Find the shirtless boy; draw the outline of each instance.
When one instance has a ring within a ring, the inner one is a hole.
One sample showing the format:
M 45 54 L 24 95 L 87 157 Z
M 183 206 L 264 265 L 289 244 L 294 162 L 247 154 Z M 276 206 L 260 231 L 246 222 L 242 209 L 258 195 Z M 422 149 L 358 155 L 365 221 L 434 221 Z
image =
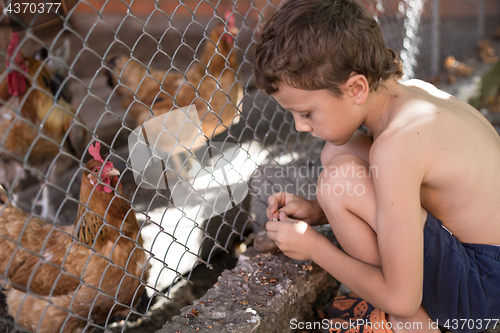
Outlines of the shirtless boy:
M 295 259 L 311 259 L 360 297 L 376 308 L 378 318 L 390 322 L 393 332 L 419 330 L 440 332 L 431 322 L 447 323 L 454 332 L 479 332 L 494 324 L 500 313 L 500 138 L 488 121 L 473 107 L 420 80 L 399 82 L 402 70 L 392 51 L 386 48 L 379 27 L 367 10 L 354 0 L 288 0 L 266 24 L 256 50 L 255 78 L 258 86 L 274 97 L 279 104 L 293 114 L 297 131 L 308 132 L 326 141 L 321 157 L 324 169 L 318 182 L 317 201 L 309 201 L 290 194 L 276 193 L 270 196 L 267 217 L 280 220 L 267 222 L 268 235 L 285 254 Z M 344 252 L 310 226 L 329 223 Z M 356 130 L 363 124 L 369 129 L 369 137 Z

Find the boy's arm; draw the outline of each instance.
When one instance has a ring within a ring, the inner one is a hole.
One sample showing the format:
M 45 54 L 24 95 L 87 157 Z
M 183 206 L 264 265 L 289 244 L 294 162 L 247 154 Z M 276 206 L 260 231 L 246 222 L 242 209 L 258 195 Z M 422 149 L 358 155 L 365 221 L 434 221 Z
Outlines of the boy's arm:
M 407 130 L 390 139 L 381 138 L 374 147 L 371 155 L 373 164 L 378 170 L 374 169 L 373 180 L 376 192 L 377 208 L 376 222 L 377 228 L 377 240 L 381 259 L 384 281 L 392 292 L 397 306 L 403 309 L 413 305 L 415 312 L 421 304 L 423 280 L 423 231 L 422 210 L 420 198 L 421 192 L 421 186 L 427 174 L 427 167 L 426 162 L 429 152 L 422 143 L 427 139 L 416 130 Z
M 377 237 L 382 265 L 381 267 L 371 265 L 351 257 L 334 246 L 327 238 L 299 223 L 297 227 L 290 223 L 280 225 L 276 222 L 269 227 L 282 229 L 282 235 L 275 234 L 271 237 L 279 237 L 277 244 L 290 242 L 287 246 L 280 247 L 286 255 L 288 250 L 297 253 L 302 250 L 309 252 L 309 258 L 325 269 L 337 279 L 360 296 L 386 312 L 401 317 L 411 317 L 421 305 L 423 277 L 423 229 L 421 217 L 420 188 L 424 174 L 420 152 L 404 144 L 409 141 L 400 138 L 386 143 L 376 141 L 370 153 L 370 161 L 372 165 L 372 175 L 376 191 L 377 209 Z M 298 230 L 300 237 L 291 236 Z

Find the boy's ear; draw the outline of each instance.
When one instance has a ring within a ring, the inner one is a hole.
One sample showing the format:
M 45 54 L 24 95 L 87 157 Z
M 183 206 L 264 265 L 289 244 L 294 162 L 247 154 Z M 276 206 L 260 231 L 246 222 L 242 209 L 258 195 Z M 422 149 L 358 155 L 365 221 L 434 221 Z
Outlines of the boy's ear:
M 364 75 L 360 74 L 353 73 L 349 78 L 344 84 L 345 91 L 348 97 L 354 98 L 355 105 L 359 105 L 363 104 L 368 96 L 370 90 L 368 81 Z

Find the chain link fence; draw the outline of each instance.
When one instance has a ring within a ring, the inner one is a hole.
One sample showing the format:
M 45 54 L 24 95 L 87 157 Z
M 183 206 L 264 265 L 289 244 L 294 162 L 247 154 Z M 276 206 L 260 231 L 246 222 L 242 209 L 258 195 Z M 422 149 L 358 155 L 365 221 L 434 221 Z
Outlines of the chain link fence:
M 279 7 L 279 0 L 185 0 L 173 1 L 87 0 L 62 2 L 60 13 L 28 30 L 13 26 L 11 14 L 23 2 L 7 0 L 0 21 L 0 65 L 3 71 L 0 88 L 0 180 L 6 192 L 0 194 L 3 206 L 0 218 L 0 281 L 5 292 L 0 321 L 7 331 L 59 332 L 112 330 L 121 331 L 151 317 L 151 310 L 160 299 L 171 301 L 170 289 L 181 280 L 190 280 L 195 265 L 210 266 L 218 252 L 234 252 L 235 245 L 246 240 L 265 221 L 266 196 L 281 189 L 313 199 L 315 182 L 320 171 L 319 156 L 323 143 L 309 135 L 295 132 L 292 116 L 279 107 L 272 98 L 256 88 L 252 79 L 253 43 L 258 40 L 262 21 Z M 500 3 L 496 0 L 363 0 L 382 28 L 388 46 L 401 55 L 407 78 L 431 78 L 442 73 L 445 56 L 464 57 L 476 51 L 476 42 L 493 35 L 500 24 Z

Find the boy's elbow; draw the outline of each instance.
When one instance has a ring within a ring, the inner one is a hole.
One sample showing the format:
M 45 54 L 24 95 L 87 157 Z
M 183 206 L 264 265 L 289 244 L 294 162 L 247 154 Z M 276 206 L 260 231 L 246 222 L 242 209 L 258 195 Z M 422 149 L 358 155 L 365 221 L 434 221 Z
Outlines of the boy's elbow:
M 407 306 L 403 307 L 394 307 L 393 309 L 389 309 L 385 312 L 397 318 L 399 318 L 404 319 L 413 317 L 416 313 L 419 307 L 420 306 L 415 307 L 411 306 Z
M 420 297 L 408 297 L 408 295 L 404 295 L 404 296 L 397 299 L 389 300 L 389 303 L 385 312 L 395 317 L 403 319 L 413 317 L 417 312 L 421 305 L 422 298 L 420 293 Z

